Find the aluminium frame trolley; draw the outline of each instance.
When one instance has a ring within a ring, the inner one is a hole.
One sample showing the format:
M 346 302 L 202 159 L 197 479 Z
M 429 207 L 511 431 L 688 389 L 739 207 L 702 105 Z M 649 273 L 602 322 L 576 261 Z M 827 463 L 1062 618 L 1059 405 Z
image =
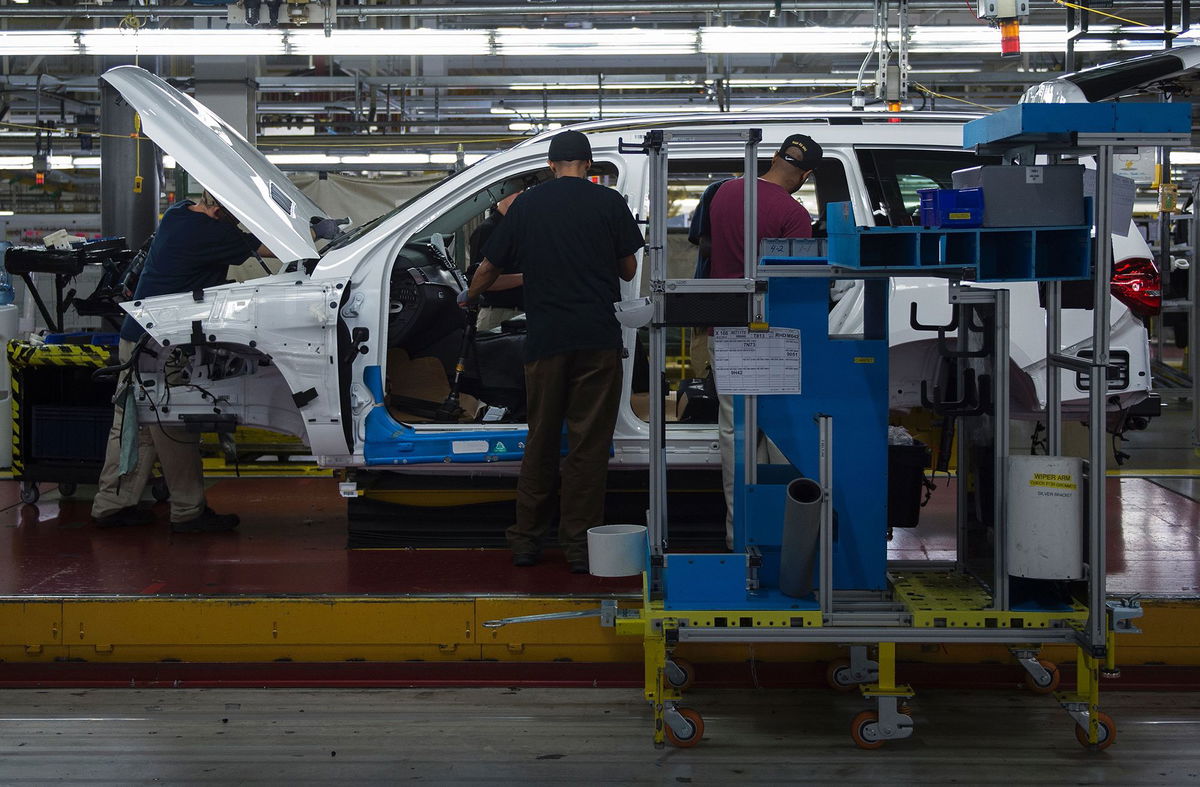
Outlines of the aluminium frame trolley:
M 1115 667 L 1115 632 L 1136 632 L 1137 602 L 1106 598 L 1104 529 L 1109 316 L 1111 168 L 1101 166 L 1093 199 L 1080 206 L 1084 221 L 1062 226 L 943 229 L 858 227 L 851 203 L 829 204 L 827 254 L 788 245 L 784 255 L 758 257 L 753 189 L 746 189 L 746 273 L 741 280 L 673 280 L 665 278 L 667 154 L 672 142 L 730 141 L 731 132 L 651 132 L 640 147 L 650 158 L 650 368 L 665 368 L 664 327 L 679 325 L 741 326 L 741 332 L 716 338 L 717 355 L 743 344 L 747 363 L 787 364 L 771 353 L 788 344 L 798 356 L 790 386 L 745 389 L 734 399 L 736 461 L 733 552 L 716 554 L 673 552 L 666 526 L 666 457 L 662 375 L 651 374 L 651 490 L 642 607 L 622 610 L 611 600 L 594 613 L 617 633 L 643 638 L 645 695 L 653 710 L 655 745 L 695 746 L 705 732 L 701 714 L 680 704 L 695 669 L 673 653 L 681 643 L 801 643 L 849 646 L 849 658 L 832 664 L 827 677 L 835 688 L 858 688 L 875 706 L 854 718 L 849 732 L 857 746 L 872 749 L 914 733 L 907 701 L 914 693 L 897 679 L 896 646 L 905 643 L 985 643 L 1009 646 L 1033 689 L 1048 693 L 1058 687 L 1057 668 L 1038 656 L 1043 644 L 1073 645 L 1076 653 L 1076 688 L 1056 695 L 1071 717 L 1078 742 L 1096 751 L 1115 741 L 1116 723 L 1099 709 L 1099 677 Z M 954 561 L 887 561 L 888 309 L 892 276 L 934 276 L 948 279 L 950 321 L 931 325 L 912 307 L 911 327 L 936 335 L 943 374 L 921 393 L 924 404 L 957 423 L 957 549 Z M 963 146 L 1003 156 L 1008 165 L 1034 166 L 1040 153 L 1056 164 L 1065 156 L 1093 155 L 1107 163 L 1116 147 L 1189 144 L 1190 118 L 1187 105 L 1020 105 L 965 125 Z M 1034 457 L 1033 467 L 1009 455 L 1009 294 L 1004 282 L 1041 282 L 1046 294 L 1048 456 Z M 1061 377 L 1070 372 L 1095 382 L 1089 386 L 1090 460 L 1061 457 Z M 1062 282 L 1090 280 L 1094 299 L 1092 355 L 1064 355 L 1059 334 Z M 831 280 L 855 280 L 864 315 L 861 333 L 833 336 L 829 332 L 829 293 Z M 786 459 L 785 464 L 763 464 L 758 446 L 765 435 Z M 746 145 L 746 172 L 755 171 L 759 133 L 739 134 Z M 1053 566 L 1034 565 L 1048 543 L 1057 551 Z

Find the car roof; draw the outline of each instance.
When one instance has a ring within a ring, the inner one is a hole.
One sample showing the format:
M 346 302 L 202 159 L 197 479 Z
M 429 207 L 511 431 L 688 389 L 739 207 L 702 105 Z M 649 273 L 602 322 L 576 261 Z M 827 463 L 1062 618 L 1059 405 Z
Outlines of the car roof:
M 826 110 L 819 112 L 798 112 L 758 113 L 731 113 L 692 115 L 645 115 L 607 120 L 590 120 L 544 132 L 515 144 L 513 150 L 549 145 L 553 135 L 568 130 L 586 132 L 594 145 L 606 149 L 617 144 L 613 134 L 654 130 L 675 131 L 693 131 L 753 127 L 762 128 L 764 144 L 798 131 L 811 134 L 823 145 L 841 139 L 847 144 L 897 144 L 930 145 L 929 135 L 915 130 L 921 127 L 941 133 L 942 140 L 934 145 L 961 146 L 960 127 L 968 121 L 983 117 L 985 113 L 912 112 L 899 113 L 857 112 L 850 110 Z M 632 136 L 624 142 L 637 142 Z M 953 132 L 954 139 L 945 136 Z

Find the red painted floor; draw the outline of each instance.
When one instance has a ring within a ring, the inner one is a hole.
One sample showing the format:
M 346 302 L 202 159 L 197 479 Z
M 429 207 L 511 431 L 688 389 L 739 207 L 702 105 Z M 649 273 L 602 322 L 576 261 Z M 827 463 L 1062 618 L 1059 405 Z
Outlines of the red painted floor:
M 570 574 L 560 552 L 548 551 L 542 564 L 521 570 L 511 566 L 507 550 L 346 550 L 345 504 L 331 479 L 231 479 L 218 482 L 208 492 L 209 505 L 221 512 L 237 511 L 243 517 L 240 529 L 232 534 L 174 535 L 168 531 L 166 504 L 155 507 L 160 521 L 144 528 L 98 529 L 89 522 L 90 501 L 50 501 L 46 495 L 37 506 L 19 504 L 15 482 L 0 483 L 0 594 L 453 594 L 597 594 L 640 591 L 640 578 L 606 579 Z
M 166 524 L 166 505 L 158 505 L 159 522 L 146 528 L 99 530 L 89 523 L 89 501 L 56 501 L 48 494 L 36 507 L 20 504 L 15 482 L 0 482 L 0 594 L 382 594 L 523 594 L 542 595 L 628 593 L 640 590 L 639 578 L 605 579 L 569 574 L 559 552 L 548 552 L 544 563 L 531 569 L 513 569 L 504 550 L 346 550 L 345 506 L 331 479 L 231 479 L 218 482 L 209 490 L 209 502 L 217 511 L 239 511 L 244 521 L 237 534 L 172 536 Z M 1142 479 L 1109 479 L 1109 591 L 1173 597 L 1200 597 L 1200 503 Z M 954 544 L 954 485 L 942 480 L 917 530 L 897 530 L 888 554 L 897 559 L 952 559 Z

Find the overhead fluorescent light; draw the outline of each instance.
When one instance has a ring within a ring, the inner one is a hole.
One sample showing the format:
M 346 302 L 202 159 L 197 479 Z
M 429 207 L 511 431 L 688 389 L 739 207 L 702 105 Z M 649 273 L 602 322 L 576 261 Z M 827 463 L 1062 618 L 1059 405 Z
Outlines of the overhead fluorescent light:
M 846 78 L 831 77 L 827 78 L 798 78 L 794 79 L 780 78 L 731 78 L 725 83 L 733 87 L 758 87 L 762 88 L 777 87 L 827 86 L 853 84 L 856 80 Z
M 521 132 L 536 131 L 538 132 L 550 130 L 556 130 L 562 127 L 562 124 L 557 122 L 551 122 L 547 124 L 520 122 L 508 123 L 508 130 Z
M 277 165 L 313 165 L 326 164 L 335 165 L 340 163 L 340 158 L 322 153 L 314 154 L 269 153 L 267 156 L 268 160 Z
M 84 54 L 92 56 L 143 55 L 168 55 L 191 56 L 216 55 L 251 55 L 255 56 L 280 55 L 285 53 L 283 38 L 279 30 L 136 30 L 110 28 L 85 31 L 79 34 Z
M 76 34 L 67 32 L 17 31 L 0 31 L 0 55 L 8 56 L 25 55 L 73 55 L 82 54 Z
M 15 215 L 14 211 L 8 210 L 0 210 L 0 216 L 13 216 Z M 26 2 L 29 0 L 25 0 Z
M 319 29 L 279 30 L 94 29 L 75 32 L 0 31 L 0 55 L 170 55 L 193 56 L 338 55 L 416 55 L 625 56 L 653 56 L 703 54 L 774 54 L 794 52 L 817 54 L 864 54 L 874 35 L 873 27 L 704 27 L 697 30 L 623 28 L 598 30 L 556 29 L 439 30 L 435 29 L 387 30 L 335 30 L 328 37 Z M 999 32 L 983 25 L 921 25 L 911 27 L 910 54 L 999 53 Z M 1068 33 L 1057 26 L 1023 26 L 1022 49 L 1027 52 L 1062 52 Z M 1090 52 L 1149 50 L 1160 46 L 1154 41 L 1086 39 L 1076 42 L 1076 50 Z M 1117 27 L 1092 26 L 1092 33 L 1121 32 Z M 1161 28 L 1137 28 L 1144 34 Z M 607 89 L 625 89 L 618 82 Z
M 700 29 L 700 52 L 706 54 L 768 54 L 805 51 L 816 53 L 857 53 L 866 51 L 874 37 L 874 29 L 867 27 L 807 27 L 785 28 L 705 27 Z
M 1172 150 L 1169 154 L 1170 163 L 1173 165 L 1195 165 L 1200 164 L 1200 152 L 1194 151 L 1180 151 Z
M 32 170 L 33 166 L 33 156 L 0 156 L 0 169 L 23 169 Z
M 261 129 L 264 135 L 281 136 L 315 136 L 316 132 L 315 126 L 265 126 Z
M 496 54 L 537 56 L 542 55 L 564 56 L 587 55 L 648 55 L 693 54 L 697 52 L 697 32 L 692 30 L 646 29 L 633 28 L 619 29 L 554 30 L 502 28 L 495 31 Z
M 671 89 L 696 90 L 700 84 L 696 82 L 673 81 L 607 82 L 599 84 L 594 80 L 590 82 L 574 82 L 566 83 L 549 81 L 542 83 L 512 83 L 505 86 L 509 90 L 517 91 L 538 92 L 545 90 L 595 92 L 598 88 L 607 91 L 632 90 L 656 90 Z
M 318 55 L 409 56 L 432 55 L 487 55 L 491 53 L 491 36 L 487 30 L 449 30 L 427 29 L 392 30 L 335 30 L 328 37 L 322 30 L 303 29 L 285 31 L 287 53 L 294 55 Z
M 516 108 L 512 107 L 491 107 L 489 113 L 495 115 L 502 115 L 506 114 L 534 118 L 595 118 L 602 114 L 606 117 L 655 114 L 715 114 L 722 111 L 716 104 L 702 103 L 678 105 L 658 104 L 634 104 L 620 103 L 601 107 L 597 105 L 553 106 L 544 109 L 540 106 Z
M 367 153 L 365 154 L 340 156 L 341 163 L 346 164 L 429 164 L 431 157 L 428 153 Z

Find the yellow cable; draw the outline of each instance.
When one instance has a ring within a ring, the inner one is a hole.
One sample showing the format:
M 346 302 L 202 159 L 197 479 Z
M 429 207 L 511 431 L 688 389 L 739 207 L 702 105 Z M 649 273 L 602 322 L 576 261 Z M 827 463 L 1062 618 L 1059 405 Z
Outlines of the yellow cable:
M 998 108 L 985 105 L 966 99 L 956 97 L 936 92 L 919 83 L 913 82 L 913 86 L 925 93 L 932 96 L 949 100 L 956 101 L 991 111 L 998 111 Z
M 134 193 L 140 193 L 142 189 L 142 185 L 143 179 L 140 172 L 141 128 L 141 122 L 140 113 L 135 112 L 133 120 L 134 122 L 134 132 L 130 135 L 135 141 L 135 173 L 133 187 Z
M 1064 0 L 1052 0 L 1059 5 L 1095 14 L 1136 26 L 1147 27 L 1152 27 L 1149 24 L 1132 20 L 1099 10 L 1083 6 Z

